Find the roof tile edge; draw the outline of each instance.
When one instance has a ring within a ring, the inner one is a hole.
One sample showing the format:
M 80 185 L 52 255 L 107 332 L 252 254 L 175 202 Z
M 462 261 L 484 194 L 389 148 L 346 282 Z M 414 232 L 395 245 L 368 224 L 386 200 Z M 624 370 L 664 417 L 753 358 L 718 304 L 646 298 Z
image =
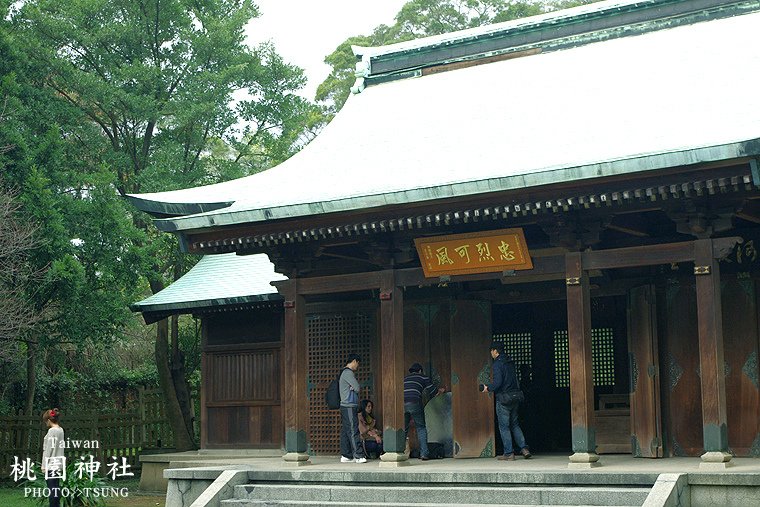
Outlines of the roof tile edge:
M 561 49 L 616 37 L 634 35 L 676 26 L 752 12 L 760 9 L 760 2 L 753 0 L 728 1 L 722 0 L 627 0 L 601 2 L 526 18 L 378 47 L 351 46 L 355 55 L 361 60 L 364 86 L 388 81 L 391 75 L 410 76 L 409 71 L 458 61 L 475 60 L 493 55 L 541 47 L 543 51 Z M 632 25 L 638 26 L 636 30 L 631 29 Z

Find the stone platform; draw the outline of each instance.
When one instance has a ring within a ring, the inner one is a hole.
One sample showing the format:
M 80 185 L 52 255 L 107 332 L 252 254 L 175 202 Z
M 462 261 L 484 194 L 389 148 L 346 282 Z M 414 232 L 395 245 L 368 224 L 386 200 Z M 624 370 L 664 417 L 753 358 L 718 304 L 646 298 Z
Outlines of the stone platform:
M 252 449 L 245 449 L 241 450 L 206 450 L 153 454 L 144 454 L 139 457 L 142 469 L 139 488 L 141 493 L 166 493 L 168 481 L 164 476 L 164 470 L 170 468 L 174 469 L 201 466 L 206 463 L 216 464 L 223 463 L 232 464 L 257 462 L 257 460 L 266 458 L 275 459 L 281 458 L 281 451 L 277 449 L 270 450 Z
M 312 456 L 310 465 L 299 467 L 289 465 L 280 458 L 250 458 L 220 459 L 216 456 L 183 462 L 183 468 L 167 469 L 163 474 L 169 482 L 166 507 L 184 506 L 203 507 L 238 507 L 258 505 L 410 505 L 414 506 L 431 505 L 620 505 L 716 507 L 720 506 L 757 507 L 760 503 L 760 459 L 734 458 L 734 467 L 718 472 L 700 470 L 700 458 L 641 459 L 623 455 L 609 455 L 602 457 L 602 467 L 585 470 L 568 470 L 566 455 L 537 456 L 532 459 L 505 462 L 489 459 L 410 460 L 408 466 L 391 469 L 380 467 L 377 460 L 364 464 L 340 463 L 338 458 Z M 365 492 L 366 502 L 346 498 L 357 488 Z

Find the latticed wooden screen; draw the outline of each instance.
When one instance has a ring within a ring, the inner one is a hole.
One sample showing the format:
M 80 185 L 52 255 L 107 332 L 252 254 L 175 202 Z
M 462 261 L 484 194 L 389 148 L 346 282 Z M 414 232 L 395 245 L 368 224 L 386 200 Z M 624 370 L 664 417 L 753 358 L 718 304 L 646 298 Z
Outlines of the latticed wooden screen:
M 310 393 L 309 399 L 310 429 L 310 450 L 311 454 L 336 455 L 340 454 L 340 411 L 327 409 L 324 398 L 325 392 L 330 383 L 344 366 L 349 353 L 357 353 L 362 357 L 357 379 L 362 387 L 361 398 L 373 399 L 374 390 L 371 368 L 371 346 L 375 333 L 375 326 L 372 312 L 365 312 L 312 314 L 307 317 L 306 330 L 308 342 L 308 358 Z
M 493 335 L 493 341 L 501 342 L 504 345 L 506 354 L 514 360 L 517 368 L 517 373 L 521 382 L 526 382 L 532 380 L 532 333 L 528 332 L 519 332 L 517 333 L 501 333 Z M 522 378 L 523 370 L 524 365 L 528 367 L 527 371 L 531 378 L 526 379 Z
M 594 386 L 615 386 L 614 333 L 613 328 L 593 328 L 592 333 L 592 368 Z M 559 330 L 554 332 L 555 374 L 555 387 L 569 387 L 569 339 L 567 330 Z

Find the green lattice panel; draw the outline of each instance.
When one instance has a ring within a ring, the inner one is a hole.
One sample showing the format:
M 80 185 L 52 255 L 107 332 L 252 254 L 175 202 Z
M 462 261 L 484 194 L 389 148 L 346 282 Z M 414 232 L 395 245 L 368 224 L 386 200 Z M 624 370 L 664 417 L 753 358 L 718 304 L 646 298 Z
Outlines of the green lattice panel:
M 614 332 L 612 328 L 594 328 L 592 332 L 592 365 L 594 386 L 615 386 Z M 569 387 L 569 343 L 567 330 L 556 330 L 554 334 L 555 380 L 555 387 Z

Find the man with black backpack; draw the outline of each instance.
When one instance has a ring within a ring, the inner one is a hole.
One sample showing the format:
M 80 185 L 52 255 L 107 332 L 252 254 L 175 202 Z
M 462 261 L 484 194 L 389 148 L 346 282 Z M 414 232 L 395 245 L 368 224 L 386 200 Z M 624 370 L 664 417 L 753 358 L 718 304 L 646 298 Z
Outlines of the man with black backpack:
M 339 380 L 341 423 L 340 445 L 341 453 L 341 464 L 350 462 L 367 463 L 359 431 L 358 418 L 359 396 L 360 386 L 355 375 L 360 363 L 360 355 L 352 354 L 348 357 L 346 365 L 340 375 Z
M 503 345 L 499 342 L 491 342 L 490 351 L 493 361 L 493 382 L 483 386 L 483 392 L 493 392 L 496 400 L 496 412 L 504 450 L 502 455 L 496 458 L 500 460 L 515 460 L 515 455 L 513 451 L 512 438 L 514 436 L 515 441 L 522 455 L 527 459 L 532 456 L 529 450 L 522 431 L 518 421 L 518 411 L 520 400 L 523 396 L 516 373 L 515 362 L 503 353 Z

